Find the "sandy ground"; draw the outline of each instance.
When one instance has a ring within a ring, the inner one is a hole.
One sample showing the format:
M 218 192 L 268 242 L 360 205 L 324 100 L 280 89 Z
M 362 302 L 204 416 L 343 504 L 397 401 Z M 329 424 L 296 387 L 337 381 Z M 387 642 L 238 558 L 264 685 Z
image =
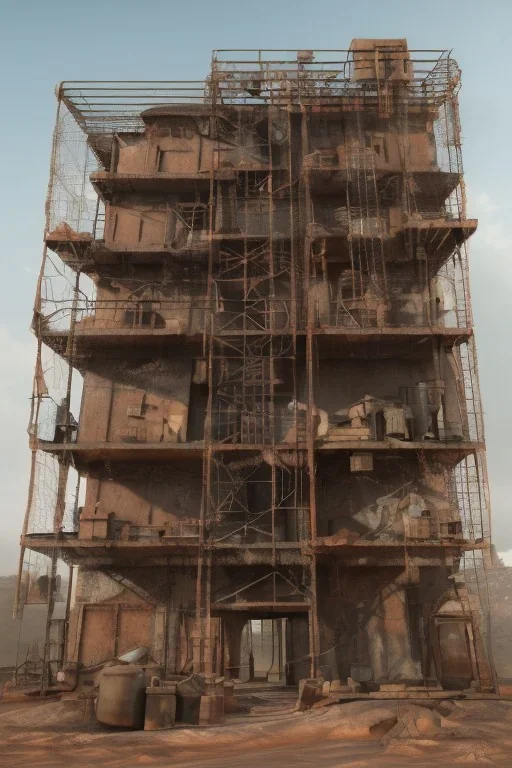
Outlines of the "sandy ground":
M 254 694 L 250 714 L 228 717 L 225 725 L 206 728 L 178 727 L 169 731 L 153 732 L 112 731 L 84 720 L 82 701 L 34 701 L 28 702 L 0 701 L 0 766 L 31 768 L 97 767 L 110 768 L 172 767 L 251 768 L 343 768 L 426 766 L 440 768 L 462 764 L 480 764 L 512 766 L 512 702 L 464 701 L 425 707 L 402 701 L 368 701 L 339 704 L 303 713 L 293 712 L 294 694 L 283 694 L 272 699 Z

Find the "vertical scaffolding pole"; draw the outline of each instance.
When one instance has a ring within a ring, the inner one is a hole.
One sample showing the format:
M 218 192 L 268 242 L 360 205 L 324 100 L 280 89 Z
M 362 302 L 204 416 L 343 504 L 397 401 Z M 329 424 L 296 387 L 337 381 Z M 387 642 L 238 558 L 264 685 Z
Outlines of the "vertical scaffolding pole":
M 307 464 L 309 480 L 309 530 L 310 610 L 309 633 L 310 655 L 310 674 L 313 678 L 316 674 L 319 652 L 319 633 L 317 603 L 316 564 L 316 550 L 317 528 L 316 524 L 315 441 L 315 417 L 316 411 L 314 393 L 314 360 L 313 337 L 315 308 L 310 295 L 310 285 L 312 246 L 309 224 L 313 221 L 309 173 L 302 163 L 304 191 L 304 221 L 305 225 L 304 242 L 304 290 L 306 306 L 306 373 L 307 399 L 306 442 Z M 305 106 L 301 104 L 302 116 L 301 126 L 302 132 L 302 161 L 307 154 L 309 146 L 308 133 L 308 112 Z

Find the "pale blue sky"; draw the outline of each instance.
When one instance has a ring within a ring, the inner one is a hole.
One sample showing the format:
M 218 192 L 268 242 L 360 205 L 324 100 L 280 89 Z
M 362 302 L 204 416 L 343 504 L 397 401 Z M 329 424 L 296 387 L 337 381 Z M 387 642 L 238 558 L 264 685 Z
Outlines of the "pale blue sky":
M 510 191 L 512 100 L 510 94 L 512 0 L 460 0 L 459 4 L 438 0 L 423 2 L 401 0 L 348 2 L 341 0 L 198 0 L 194 2 L 118 0 L 17 0 L 0 0 L 0 76 L 2 97 L 0 210 L 2 217 L 0 352 L 0 410 L 3 427 L 3 460 L 0 469 L 0 574 L 15 570 L 18 538 L 26 495 L 28 456 L 26 433 L 33 353 L 29 325 L 37 270 L 42 250 L 41 239 L 51 137 L 55 111 L 54 85 L 64 79 L 203 79 L 208 69 L 212 48 L 347 48 L 353 37 L 407 37 L 411 49 L 451 48 L 463 71 L 461 107 L 464 158 L 469 194 L 469 215 L 480 217 L 480 230 L 471 243 L 472 289 L 486 419 L 495 535 L 498 550 L 512 549 L 512 526 L 509 521 L 511 411 L 508 401 L 512 372 L 509 332 L 512 279 L 511 251 L 512 195 Z

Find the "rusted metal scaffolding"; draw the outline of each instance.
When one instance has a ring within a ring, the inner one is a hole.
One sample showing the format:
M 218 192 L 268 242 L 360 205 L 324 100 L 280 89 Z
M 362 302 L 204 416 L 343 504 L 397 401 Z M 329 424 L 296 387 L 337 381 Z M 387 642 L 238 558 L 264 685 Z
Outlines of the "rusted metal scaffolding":
M 468 410 L 463 438 L 474 446 L 453 471 L 453 496 L 460 510 L 465 539 L 476 544 L 461 561 L 473 569 L 485 564 L 481 544 L 491 540 L 481 411 L 469 292 L 466 237 L 474 223 L 466 218 L 457 95 L 461 73 L 448 52 L 409 51 L 407 83 L 392 85 L 387 68 L 396 65 L 386 52 L 371 51 L 376 77 L 371 82 L 357 76 L 362 59 L 352 51 L 215 51 L 207 82 L 77 82 L 60 84 L 46 212 L 46 240 L 35 302 L 33 327 L 38 343 L 30 423 L 32 463 L 16 611 L 22 611 L 24 572 L 30 569 L 28 536 L 76 532 L 80 490 L 71 447 L 78 427 L 72 415 L 80 395 L 80 362 L 87 336 L 97 329 L 158 328 L 158 317 L 186 304 L 195 319 L 186 332 L 202 335 L 208 388 L 203 451 L 203 491 L 198 533 L 194 668 L 206 673 L 213 672 L 215 611 L 256 582 L 239 583 L 233 592 L 215 591 L 216 555 L 230 542 L 264 541 L 272 552 L 271 563 L 260 570 L 257 581 L 270 580 L 274 607 L 301 600 L 308 608 L 310 674 L 316 674 L 321 652 L 317 614 L 317 492 L 315 480 L 319 417 L 314 390 L 318 380 L 319 328 L 342 329 L 352 333 L 392 331 L 405 323 L 387 309 L 399 292 L 429 294 L 415 325 L 424 329 L 439 325 L 431 284 L 438 282 L 449 327 L 461 330 L 458 357 L 461 394 Z M 207 229 L 207 240 L 179 249 L 167 243 L 161 250 L 188 252 L 192 263 L 207 254 L 207 280 L 192 275 L 193 296 L 165 295 L 164 286 L 142 285 L 130 277 L 130 300 L 98 300 L 90 278 L 91 258 L 106 258 L 103 241 L 104 205 L 90 181 L 91 172 L 109 173 L 110 148 L 118 133 L 143 131 L 142 110 L 173 104 L 189 104 L 200 109 L 215 144 L 209 175 L 196 202 L 178 212 L 190 232 Z M 364 113 L 396 122 L 401 173 L 384 179 L 376 164 L 381 150 L 369 145 L 358 116 Z M 431 114 L 441 176 L 417 174 L 409 147 L 409 126 L 421 109 Z M 405 250 L 417 254 L 398 271 L 387 268 L 393 243 L 382 201 L 397 200 L 404 215 Z M 344 152 L 311 148 L 310 134 L 329 137 L 336 128 L 332 117 L 341 111 L 355 116 L 355 132 L 344 139 Z M 292 572 L 279 566 L 275 547 L 283 535 L 299 547 L 303 563 Z M 330 214 L 319 194 L 326 169 L 332 170 L 332 188 L 343 193 L 347 203 Z M 49 575 L 47 649 L 50 643 L 58 549 L 47 550 Z M 236 195 L 228 189 L 229 164 L 222 161 L 226 146 L 237 159 Z M 329 264 L 333 247 L 348 249 L 349 270 Z M 63 222 L 77 234 L 70 251 L 68 232 L 60 243 L 56 230 Z M 453 440 L 450 423 L 438 424 L 437 441 Z M 48 687 L 49 650 L 45 651 L 42 688 Z M 437 193 L 439 206 L 433 211 L 424 200 Z M 259 506 L 247 502 L 257 485 Z M 433 401 L 438 396 L 434 382 L 427 393 Z M 408 393 L 411 405 L 418 392 Z

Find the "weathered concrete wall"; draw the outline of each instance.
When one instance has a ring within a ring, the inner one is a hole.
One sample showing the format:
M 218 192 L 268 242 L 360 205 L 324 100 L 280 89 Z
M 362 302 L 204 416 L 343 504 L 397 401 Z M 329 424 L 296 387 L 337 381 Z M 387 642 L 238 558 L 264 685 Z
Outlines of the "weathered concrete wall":
M 409 168 L 416 170 L 437 170 L 435 144 L 432 121 L 427 115 L 419 115 L 412 118 L 406 142 L 395 126 L 390 127 L 389 121 L 363 115 L 356 120 L 347 115 L 342 123 L 337 115 L 333 115 L 331 121 L 325 113 L 311 116 L 309 123 L 309 147 L 311 151 L 332 149 L 336 151 L 340 168 L 355 167 L 359 161 L 358 154 L 366 151 L 368 155 L 367 160 L 367 167 L 374 167 L 378 171 L 400 169 L 405 158 Z
M 287 622 L 286 643 L 287 673 L 287 683 L 296 685 L 300 680 L 310 676 L 309 639 L 309 633 L 308 614 L 303 615 L 298 615 L 289 617 Z
M 319 536 L 334 536 L 339 532 L 350 533 L 353 537 L 364 536 L 371 539 L 400 540 L 406 535 L 412 538 L 429 538 L 436 539 L 448 536 L 448 524 L 459 523 L 456 530 L 460 534 L 460 514 L 454 501 L 449 473 L 446 467 L 425 459 L 420 463 L 416 455 L 388 459 L 384 456 L 374 456 L 374 469 L 367 472 L 351 472 L 348 455 L 322 456 L 318 461 L 316 482 L 317 500 L 317 523 Z
M 209 172 L 213 161 L 217 159 L 217 142 L 199 133 L 194 120 L 183 118 L 171 118 L 158 120 L 154 125 L 148 127 L 144 135 L 131 138 L 128 144 L 128 138 L 120 137 L 119 158 L 116 170 L 119 173 L 141 174 L 146 173 L 190 173 Z M 229 145 L 221 144 L 223 149 L 230 150 Z
M 106 247 L 119 249 L 131 247 L 141 249 L 145 246 L 164 247 L 166 240 L 167 214 L 165 205 L 153 204 L 139 200 L 108 205 L 105 234 Z
M 148 269 L 145 282 L 143 270 L 137 280 L 127 278 L 116 280 L 98 279 L 94 313 L 78 322 L 80 331 L 88 327 L 101 328 L 167 329 L 173 333 L 199 333 L 205 328 L 205 286 L 201 284 L 192 284 L 188 281 L 164 281 L 163 277 L 154 270 L 154 275 Z
M 147 356 L 138 360 L 131 359 L 130 364 L 121 360 L 98 361 L 94 369 L 85 372 L 78 442 L 100 441 L 165 442 L 185 442 L 186 436 L 190 390 L 194 363 L 193 358 L 187 356 L 168 358 Z
M 421 680 L 423 676 L 435 679 L 432 656 L 428 652 L 428 630 L 430 618 L 444 592 L 448 590 L 452 582 L 448 580 L 449 570 L 442 567 L 423 567 L 409 574 L 394 567 L 368 567 L 361 569 L 345 568 L 340 564 L 319 567 L 318 578 L 329 587 L 318 592 L 318 611 L 322 650 L 335 649 L 338 671 L 341 678 L 349 677 L 352 665 L 363 664 L 372 666 L 375 681 L 390 682 Z
M 422 675 L 435 677 L 431 659 L 426 654 L 428 639 L 420 628 L 428 625 L 431 614 L 443 593 L 449 588 L 448 571 L 437 568 L 421 568 L 418 575 L 411 574 L 407 579 L 399 568 L 344 569 L 341 565 L 319 565 L 318 576 L 326 587 L 318 593 L 318 610 L 322 655 L 318 661 L 334 679 L 349 677 L 352 665 L 365 664 L 372 666 L 375 680 L 385 682 L 420 679 Z M 84 667 L 99 663 L 139 645 L 146 645 L 156 663 L 167 664 L 168 673 L 185 672 L 191 670 L 195 632 L 194 623 L 195 569 L 123 568 L 122 575 L 141 590 L 147 590 L 150 603 L 99 572 L 85 570 L 79 575 L 68 641 L 68 660 L 77 662 Z M 221 634 L 219 619 L 212 620 L 212 642 L 220 644 L 215 656 L 218 673 L 227 673 L 230 665 L 247 680 L 248 646 L 242 642 L 242 630 L 251 615 L 226 613 L 224 617 L 225 631 Z M 287 681 L 292 684 L 309 675 L 309 643 L 308 612 L 288 617 L 286 624 L 286 647 L 283 652 L 287 665 Z M 250 592 L 250 600 L 269 598 L 263 589 Z M 333 667 L 331 650 L 337 660 Z M 167 646 L 166 662 L 163 654 Z
M 119 139 L 118 158 L 115 170 L 119 173 L 208 173 L 212 166 L 218 168 L 240 167 L 249 168 L 260 168 L 264 161 L 260 142 L 252 131 L 242 123 L 238 126 L 237 141 L 233 143 L 210 137 L 208 120 L 183 116 L 162 116 L 148 119 L 149 124 L 144 135 L 121 135 Z
M 146 199 L 141 195 L 128 195 L 108 205 L 107 210 L 105 233 L 105 245 L 113 251 L 160 251 L 184 249 L 190 246 L 206 251 L 208 243 L 208 218 L 205 203 L 195 203 L 174 195 L 156 196 L 156 200 Z
M 198 521 L 201 501 L 201 465 L 199 461 L 191 462 L 173 462 L 172 466 L 142 464 L 112 464 L 109 472 L 100 477 L 89 475 L 82 518 L 114 514 L 117 520 L 130 522 L 133 526 L 151 526 L 172 527 L 183 523 Z
M 67 653 L 68 662 L 77 663 L 83 668 L 91 667 L 141 646 L 148 647 L 150 659 L 173 673 L 189 668 L 192 655 L 192 625 L 188 619 L 192 613 L 195 584 L 195 571 L 139 568 L 122 569 L 123 576 L 143 594 L 147 591 L 147 600 L 114 581 L 104 573 L 92 570 L 81 570 L 78 577 L 74 604 L 70 619 Z
M 339 410 L 348 408 L 367 394 L 380 398 L 399 399 L 399 387 L 415 387 L 418 382 L 434 379 L 431 365 L 427 362 L 423 364 L 417 362 L 400 359 L 361 361 L 343 359 L 339 360 L 320 361 L 315 390 L 315 404 L 332 414 Z

